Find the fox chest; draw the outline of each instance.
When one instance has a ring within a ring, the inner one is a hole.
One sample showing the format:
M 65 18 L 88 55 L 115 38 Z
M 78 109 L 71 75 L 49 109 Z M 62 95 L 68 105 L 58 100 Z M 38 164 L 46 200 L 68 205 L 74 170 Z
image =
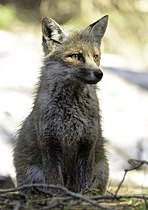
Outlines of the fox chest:
M 82 141 L 86 141 L 86 139 L 92 139 L 92 135 L 94 136 L 97 130 L 97 120 L 96 116 L 91 116 L 89 109 L 87 110 L 82 109 L 75 107 L 64 107 L 62 110 L 62 108 L 55 112 L 53 110 L 52 115 L 52 119 L 51 121 L 54 133 L 55 136 L 59 139 L 65 144 L 65 143 L 70 146 L 70 145 L 77 144 L 77 143 Z

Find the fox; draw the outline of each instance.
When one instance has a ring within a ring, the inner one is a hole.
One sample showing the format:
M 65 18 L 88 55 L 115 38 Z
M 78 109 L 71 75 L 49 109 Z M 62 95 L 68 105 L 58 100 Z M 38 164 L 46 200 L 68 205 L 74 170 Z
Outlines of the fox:
M 105 140 L 102 133 L 101 120 L 101 114 L 99 102 L 96 92 L 97 88 L 96 84 L 102 80 L 103 73 L 100 67 L 101 52 L 100 50 L 101 42 L 106 30 L 108 22 L 108 14 L 84 29 L 76 29 L 67 31 L 51 18 L 45 17 L 42 21 L 42 43 L 44 54 L 45 54 L 37 87 L 36 94 L 31 112 L 22 124 L 18 132 L 15 144 L 13 156 L 16 173 L 17 186 L 22 187 L 29 184 L 52 184 L 65 187 L 74 192 L 81 193 L 91 187 L 97 188 L 100 194 L 104 194 L 106 192 L 109 176 L 109 166 L 106 153 Z

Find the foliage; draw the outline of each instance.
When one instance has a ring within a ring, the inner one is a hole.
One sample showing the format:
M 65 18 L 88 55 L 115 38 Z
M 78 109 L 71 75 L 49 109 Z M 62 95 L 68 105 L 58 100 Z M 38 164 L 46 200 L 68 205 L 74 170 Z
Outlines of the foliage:
M 14 23 L 16 19 L 16 9 L 13 5 L 9 5 L 5 6 L 1 4 L 0 5 L 0 28 L 11 28 L 11 27 Z
M 130 66 L 134 68 L 148 68 L 148 38 L 147 34 L 148 2 L 147 0 L 139 0 L 113 1 L 103 0 L 105 1 L 93 0 L 88 1 L 82 0 L 72 0 L 74 1 L 66 0 L 55 0 L 57 1 L 49 0 L 40 0 L 36 1 L 34 0 L 30 1 L 26 0 L 2 0 L 5 2 L 5 6 L 0 3 L 0 27 L 6 28 L 10 27 L 15 26 L 16 22 L 16 17 L 24 23 L 27 21 L 27 25 L 32 23 L 32 26 L 40 24 L 41 19 L 45 16 L 49 16 L 51 17 L 61 24 L 65 24 L 78 26 L 84 26 L 98 19 L 102 16 L 108 14 L 110 18 L 109 21 L 109 25 L 104 41 L 105 42 L 103 51 L 107 53 L 119 54 L 128 61 Z M 6 3 L 11 3 L 11 7 L 9 4 Z

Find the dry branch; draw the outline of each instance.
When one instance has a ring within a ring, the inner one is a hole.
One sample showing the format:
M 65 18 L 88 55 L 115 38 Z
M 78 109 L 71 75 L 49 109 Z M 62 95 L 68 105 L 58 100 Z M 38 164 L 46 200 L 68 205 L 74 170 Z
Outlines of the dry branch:
M 131 166 L 129 169 L 125 169 L 124 171 L 124 175 L 120 183 L 119 184 L 114 196 L 116 197 L 125 179 L 126 175 L 129 171 L 135 170 L 139 168 L 143 165 L 145 164 L 148 165 L 148 161 L 143 160 L 129 159 L 128 162 Z
M 130 199 L 131 198 L 135 199 L 139 199 L 148 200 L 148 195 L 146 195 L 142 194 L 144 195 L 139 194 L 127 195 L 122 194 L 124 195 L 116 195 L 116 197 L 113 195 L 99 196 L 95 196 L 91 197 L 91 199 L 96 200 L 112 200 L 116 199 L 117 200 L 125 198 Z
M 119 184 L 115 194 L 111 194 L 103 196 L 97 195 L 99 196 L 91 196 L 83 195 L 79 193 L 75 193 L 62 186 L 57 185 L 35 184 L 26 185 L 22 187 L 10 189 L 0 190 L 0 209 L 4 209 L 23 210 L 28 209 L 33 210 L 40 209 L 44 210 L 55 209 L 65 209 L 65 207 L 68 209 L 82 209 L 91 210 L 89 209 L 111 210 L 113 205 L 114 207 L 113 209 L 126 209 L 123 207 L 128 205 L 128 199 L 131 199 L 138 203 L 139 202 L 144 203 L 141 205 L 145 205 L 145 209 L 148 209 L 148 194 L 143 195 L 139 194 L 127 195 L 117 195 L 125 179 L 127 172 L 138 169 L 140 167 L 144 164 L 148 165 L 148 161 L 142 160 L 129 159 L 130 168 L 125 170 L 124 176 Z M 35 194 L 27 195 L 24 194 L 20 191 L 27 190 L 32 191 L 32 188 L 35 192 Z M 51 193 L 51 189 L 56 189 L 60 191 L 62 195 L 55 196 L 55 195 Z
M 74 198 L 79 199 L 88 203 L 91 204 L 91 205 L 101 209 L 107 210 L 111 210 L 110 208 L 106 208 L 106 207 L 99 204 L 98 203 L 87 196 L 85 196 L 79 193 L 75 193 L 70 191 L 66 188 L 62 186 L 58 185 L 54 185 L 40 184 L 31 184 L 29 185 L 25 185 L 22 187 L 12 189 L 4 190 L 0 190 L 0 194 L 20 191 L 22 190 L 35 188 L 38 187 L 52 189 L 50 188 L 58 189 L 64 192 L 65 195 L 68 195 L 73 197 Z M 46 195 L 50 195 L 51 197 L 51 192 L 46 191 L 45 193 Z

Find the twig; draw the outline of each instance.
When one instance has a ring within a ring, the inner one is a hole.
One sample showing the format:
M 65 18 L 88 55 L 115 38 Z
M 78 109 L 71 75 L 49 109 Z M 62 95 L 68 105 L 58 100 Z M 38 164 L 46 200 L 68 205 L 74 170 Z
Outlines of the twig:
M 121 181 L 118 186 L 117 190 L 115 191 L 114 198 L 118 195 L 117 194 L 121 187 L 125 179 L 126 175 L 128 171 L 126 169 L 124 172 L 124 175 Z
M 20 200 L 19 202 L 18 200 L 13 210 L 19 210 L 21 206 L 20 204 Z
M 73 200 L 73 197 L 75 202 L 76 206 L 78 202 L 84 201 L 99 209 L 110 210 L 112 209 L 106 207 L 99 203 L 107 201 L 108 200 L 112 201 L 113 200 L 119 200 L 123 198 L 132 199 L 143 199 L 145 202 L 146 209 L 148 206 L 148 195 L 117 195 L 124 181 L 127 174 L 127 172 L 138 169 L 140 167 L 144 164 L 148 165 L 148 161 L 143 160 L 129 159 L 128 162 L 130 164 L 130 168 L 125 170 L 124 173 L 124 175 L 120 183 L 119 184 L 117 189 L 114 195 L 99 196 L 89 197 L 88 196 L 77 193 L 72 192 L 66 188 L 62 186 L 58 185 L 36 184 L 25 185 L 22 187 L 10 189 L 0 190 L 0 192 L 1 198 L 5 198 L 5 195 L 10 195 L 10 196 L 14 195 L 18 197 L 18 200 L 23 194 L 24 198 L 26 198 L 25 194 L 19 193 L 18 192 L 18 191 L 22 191 L 27 189 L 32 190 L 30 189 L 34 188 L 34 190 L 40 193 L 39 196 L 41 193 L 47 195 L 50 197 L 55 195 L 50 192 L 50 189 L 57 189 L 64 193 L 65 195 L 69 196 L 69 198 Z M 45 209 L 52 209 L 58 207 L 56 206 L 60 206 L 62 209 L 65 204 L 65 201 L 57 200 L 56 202 L 52 203 L 46 207 L 42 208 Z M 18 210 L 21 208 L 21 204 L 20 201 L 18 201 L 13 208 L 15 208 L 12 210 Z M 3 202 L 3 199 L 0 203 L 3 205 L 4 204 L 6 204 L 6 202 Z M 42 191 L 43 188 L 47 189 L 44 191 L 45 190 Z M 48 189 L 49 191 L 46 190 Z M 11 194 L 6 194 L 9 193 Z
M 135 167 L 135 169 L 136 169 L 140 167 L 140 166 L 144 164 L 148 165 L 148 161 L 144 160 L 130 159 L 128 161 L 129 164 Z M 137 165 L 137 168 L 136 167 Z
M 67 195 L 69 195 L 73 197 L 81 200 L 91 204 L 92 205 L 99 208 L 106 210 L 111 210 L 110 208 L 106 208 L 106 207 L 99 204 L 97 202 L 86 196 L 80 195 L 82 194 L 72 192 L 70 191 L 66 188 L 62 186 L 58 185 L 54 185 L 40 184 L 31 184 L 29 185 L 25 185 L 22 187 L 12 189 L 4 190 L 0 190 L 0 193 L 2 193 L 14 192 L 27 189 L 34 187 L 43 187 L 51 189 L 50 188 L 58 189 L 62 191 Z M 50 191 L 49 194 L 51 195 Z M 48 195 L 48 192 L 47 193 Z
M 113 195 L 99 196 L 95 196 L 91 197 L 91 199 L 96 200 L 107 200 L 118 199 L 116 200 L 124 198 L 127 198 L 131 199 L 129 198 L 136 199 L 141 199 L 148 200 L 148 195 L 138 195 L 134 194 L 136 195 L 116 195 L 116 197 Z
M 129 169 L 125 169 L 124 172 L 124 174 L 122 179 L 118 186 L 118 187 L 115 193 L 114 197 L 116 197 L 125 179 L 127 172 L 138 169 L 139 168 L 144 164 L 147 164 L 148 166 L 148 161 L 142 160 L 133 159 L 129 159 L 128 162 L 131 166 Z
M 44 210 L 54 209 L 54 208 L 59 206 L 60 204 L 60 203 L 56 201 L 57 202 L 54 202 L 51 204 L 47 206 L 42 208 Z

